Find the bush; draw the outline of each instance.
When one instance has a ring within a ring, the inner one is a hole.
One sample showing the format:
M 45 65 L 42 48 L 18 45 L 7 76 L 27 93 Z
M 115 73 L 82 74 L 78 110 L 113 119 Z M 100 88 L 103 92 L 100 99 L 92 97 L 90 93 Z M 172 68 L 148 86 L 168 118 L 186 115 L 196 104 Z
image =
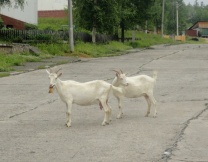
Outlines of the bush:
M 25 30 L 37 30 L 38 28 L 36 25 L 25 23 Z
M 134 48 L 139 48 L 139 42 L 131 42 L 128 44 Z

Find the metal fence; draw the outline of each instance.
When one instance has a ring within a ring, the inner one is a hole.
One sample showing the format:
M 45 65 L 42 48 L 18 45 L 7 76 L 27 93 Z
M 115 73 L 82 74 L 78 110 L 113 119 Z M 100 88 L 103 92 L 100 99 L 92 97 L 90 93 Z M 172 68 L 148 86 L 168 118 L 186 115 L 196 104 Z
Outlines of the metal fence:
M 20 43 L 23 42 L 35 41 L 40 42 L 52 42 L 62 40 L 68 41 L 69 37 L 69 35 L 68 31 L 60 31 L 42 30 L 0 30 L 0 39 L 9 40 Z M 74 32 L 74 40 L 77 41 L 79 40 L 85 42 L 90 42 L 92 41 L 92 37 L 90 34 L 82 32 Z M 97 34 L 96 37 L 97 42 L 101 42 L 103 43 L 111 40 L 113 39 L 109 36 L 105 35 Z

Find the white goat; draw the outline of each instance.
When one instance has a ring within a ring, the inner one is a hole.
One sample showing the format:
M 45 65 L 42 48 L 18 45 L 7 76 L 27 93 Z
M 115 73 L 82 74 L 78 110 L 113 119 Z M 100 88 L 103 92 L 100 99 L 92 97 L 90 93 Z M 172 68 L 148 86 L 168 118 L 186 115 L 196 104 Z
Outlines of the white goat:
M 88 82 L 82 83 L 70 80 L 64 81 L 60 80 L 59 77 L 63 74 L 61 73 L 57 74 L 60 69 L 56 72 L 52 72 L 50 68 L 49 72 L 48 70 L 45 71 L 49 74 L 50 82 L 50 87 L 49 85 L 50 90 L 49 93 L 52 93 L 51 89 L 55 87 L 61 99 L 65 104 L 66 102 L 67 111 L 66 113 L 67 117 L 67 121 L 66 126 L 69 127 L 71 126 L 71 114 L 72 104 L 76 103 L 75 104 L 83 106 L 91 105 L 99 102 L 102 109 L 103 107 L 104 109 L 104 114 L 105 112 L 104 119 L 102 125 L 110 124 L 109 123 L 109 119 L 111 115 L 111 109 L 107 102 L 112 85 L 102 80 L 96 80 Z
M 152 104 L 155 106 L 155 110 L 154 117 L 156 117 L 157 113 L 156 101 L 153 95 L 153 91 L 154 85 L 156 81 L 157 76 L 157 72 L 154 72 L 153 74 L 153 78 L 146 75 L 137 75 L 139 76 L 126 77 L 126 74 L 123 73 L 122 70 L 116 71 L 118 70 L 112 70 L 116 72 L 116 76 L 113 81 L 112 84 L 113 85 L 112 87 L 114 96 L 116 97 L 118 101 L 119 113 L 117 117 L 117 118 L 121 118 L 123 114 L 122 109 L 122 101 L 124 97 L 129 98 L 137 98 L 143 96 L 144 96 L 146 100 L 148 105 L 146 116 L 147 118 L 150 113 L 150 109 Z M 114 88 L 114 86 L 117 87 L 119 88 Z

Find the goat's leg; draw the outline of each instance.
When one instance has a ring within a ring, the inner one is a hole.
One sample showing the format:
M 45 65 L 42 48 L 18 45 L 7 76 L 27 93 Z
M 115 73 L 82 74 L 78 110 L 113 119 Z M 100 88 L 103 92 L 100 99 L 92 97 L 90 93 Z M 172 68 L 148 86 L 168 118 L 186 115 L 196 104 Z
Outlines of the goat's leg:
M 109 121 L 113 120 L 112 119 L 112 110 L 110 106 L 109 106 L 107 102 L 107 105 L 109 109 Z
M 68 102 L 66 103 L 67 111 L 66 110 L 67 121 L 66 126 L 69 127 L 71 127 L 71 112 L 72 106 L 72 102 Z
M 104 111 L 104 119 L 102 123 L 103 127 L 104 126 L 107 124 L 109 124 L 109 118 L 110 110 L 107 105 L 106 103 L 106 99 L 100 99 L 100 101 L 103 107 Z
M 150 115 L 151 102 L 148 95 L 144 95 L 144 96 L 146 100 L 148 105 L 147 109 L 147 113 L 146 113 L 145 117 L 148 117 L 149 113 Z
M 123 101 L 122 97 L 117 97 L 118 103 L 119 112 L 117 116 L 117 120 L 118 119 L 122 118 L 123 113 L 122 110 L 122 99 Z
M 155 107 L 155 111 L 153 117 L 157 117 L 157 102 L 154 97 L 152 92 L 151 94 L 150 92 L 149 97 L 149 98 L 151 102 L 154 106 Z

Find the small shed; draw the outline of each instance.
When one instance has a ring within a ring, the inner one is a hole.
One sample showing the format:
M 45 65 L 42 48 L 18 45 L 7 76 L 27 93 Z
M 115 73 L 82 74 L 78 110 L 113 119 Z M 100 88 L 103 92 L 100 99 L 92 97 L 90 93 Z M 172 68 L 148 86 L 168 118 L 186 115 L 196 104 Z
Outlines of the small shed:
M 25 28 L 25 24 L 31 24 L 36 25 L 38 24 L 38 20 L 37 13 L 38 5 L 37 0 L 24 0 L 25 4 L 23 7 L 24 8 L 18 7 L 16 5 L 16 0 L 9 0 L 11 1 L 11 5 L 5 5 L 1 6 L 0 13 L 1 25 L 8 28 L 12 28 L 20 30 L 24 30 Z
M 204 37 L 208 37 L 208 21 L 199 21 L 197 22 L 191 26 L 187 31 L 186 29 L 186 35 L 191 36 Z

